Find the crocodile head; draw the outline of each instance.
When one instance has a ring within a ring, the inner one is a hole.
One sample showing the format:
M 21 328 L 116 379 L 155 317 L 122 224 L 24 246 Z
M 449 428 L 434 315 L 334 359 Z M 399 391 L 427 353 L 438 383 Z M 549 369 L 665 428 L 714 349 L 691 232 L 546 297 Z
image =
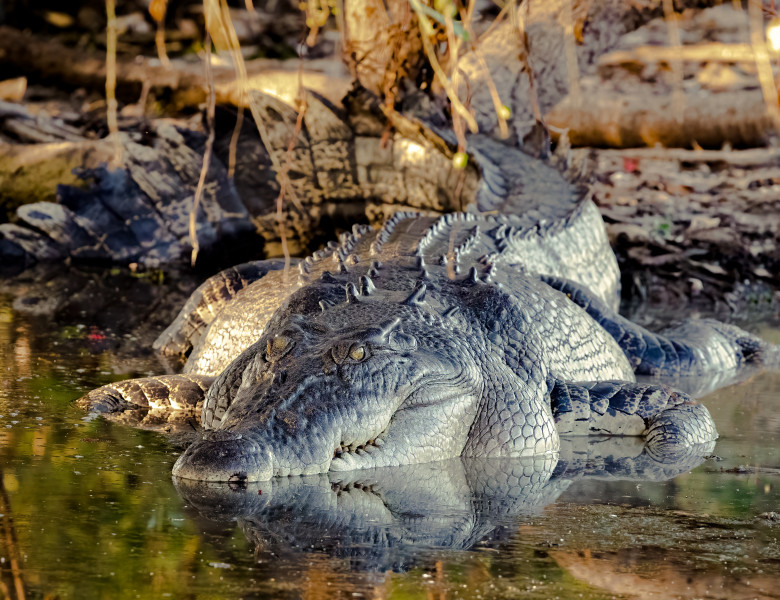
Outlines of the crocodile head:
M 423 301 L 424 285 L 404 301 L 395 291 L 362 296 L 351 283 L 347 288 L 347 302 L 307 312 L 294 309 L 317 291 L 305 288 L 292 297 L 287 309 L 276 316 L 261 340 L 227 368 L 239 386 L 222 418 L 181 456 L 174 467 L 174 476 L 204 481 L 260 481 L 279 476 L 418 463 L 458 456 L 463 449 L 484 386 L 471 339 L 454 329 L 465 320 L 446 316 Z M 210 393 L 219 394 L 219 379 Z

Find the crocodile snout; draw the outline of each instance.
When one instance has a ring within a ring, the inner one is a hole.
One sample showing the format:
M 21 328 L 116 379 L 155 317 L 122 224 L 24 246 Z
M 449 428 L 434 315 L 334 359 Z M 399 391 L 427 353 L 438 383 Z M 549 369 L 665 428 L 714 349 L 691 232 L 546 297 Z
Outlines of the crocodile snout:
M 179 457 L 173 468 L 174 477 L 199 481 L 224 482 L 264 481 L 272 477 L 272 462 L 270 452 L 252 439 L 235 432 L 217 430 L 204 432 L 202 439 L 194 443 Z

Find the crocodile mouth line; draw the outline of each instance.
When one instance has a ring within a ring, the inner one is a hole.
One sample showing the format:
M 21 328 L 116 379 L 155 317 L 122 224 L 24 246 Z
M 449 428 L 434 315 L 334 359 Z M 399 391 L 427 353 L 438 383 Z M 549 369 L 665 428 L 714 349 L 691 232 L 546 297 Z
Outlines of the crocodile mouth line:
M 347 455 L 361 456 L 367 453 L 365 448 L 379 448 L 384 445 L 384 441 L 381 437 L 385 432 L 383 432 L 365 442 L 359 444 L 355 443 L 351 444 L 347 444 L 343 441 L 333 450 L 332 460 L 342 458 Z
M 349 456 L 361 457 L 372 454 L 366 449 L 379 449 L 385 444 L 383 437 L 392 425 L 395 418 L 404 411 L 424 409 L 435 404 L 443 404 L 463 395 L 458 386 L 468 379 L 465 372 L 462 370 L 453 377 L 435 376 L 422 382 L 418 383 L 396 410 L 383 430 L 375 436 L 362 443 L 347 444 L 342 440 L 334 449 L 331 457 L 331 461 Z M 407 401 L 415 397 L 424 390 L 434 386 L 443 386 L 454 391 L 446 396 L 435 401 L 419 402 L 411 406 L 406 406 Z

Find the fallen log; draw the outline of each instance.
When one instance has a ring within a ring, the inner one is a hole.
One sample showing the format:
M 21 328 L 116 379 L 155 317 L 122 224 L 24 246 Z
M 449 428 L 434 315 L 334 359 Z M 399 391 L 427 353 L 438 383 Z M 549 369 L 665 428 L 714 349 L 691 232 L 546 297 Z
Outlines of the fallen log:
M 683 111 L 679 113 L 675 110 L 677 99 L 671 94 L 666 95 L 654 94 L 650 86 L 638 86 L 629 93 L 618 93 L 615 89 L 602 90 L 603 86 L 593 85 L 588 92 L 581 95 L 582 101 L 572 96 L 566 98 L 545 115 L 545 119 L 555 139 L 566 130 L 570 143 L 574 146 L 623 147 L 649 146 L 721 148 L 725 143 L 747 147 L 764 145 L 775 126 L 760 89 L 749 89 L 715 94 L 701 91 L 682 94 Z
M 24 74 L 30 81 L 54 83 L 67 89 L 81 87 L 101 91 L 105 90 L 106 74 L 105 54 L 68 47 L 56 41 L 6 26 L 0 26 L 0 79 Z M 170 61 L 171 67 L 162 66 L 156 58 L 137 56 L 132 59 L 117 57 L 117 99 L 126 103 L 136 103 L 146 85 L 153 96 L 165 96 L 167 109 L 174 112 L 187 108 L 197 107 L 207 100 L 208 88 L 202 60 L 174 59 Z M 246 63 L 249 89 L 257 89 L 266 93 L 282 91 L 285 95 L 295 97 L 299 82 L 335 102 L 342 98 L 349 86 L 350 80 L 339 60 L 314 60 L 306 62 L 306 70 L 298 74 L 299 60 L 257 59 Z M 215 59 L 212 68 L 217 103 L 237 104 L 241 101 L 235 68 L 228 62 Z
M 599 157 L 608 158 L 643 160 L 672 160 L 687 163 L 723 163 L 736 167 L 754 167 L 768 165 L 777 165 L 780 160 L 780 148 L 756 148 L 744 150 L 719 150 L 668 148 L 633 148 L 631 149 L 607 149 L 599 151 Z
M 747 44 L 728 44 L 716 42 L 687 46 L 641 46 L 630 49 L 613 51 L 601 56 L 597 62 L 598 71 L 602 75 L 608 75 L 611 69 L 616 67 L 625 68 L 637 67 L 642 68 L 649 64 L 656 63 L 694 62 L 701 63 L 753 63 L 757 59 L 752 47 Z

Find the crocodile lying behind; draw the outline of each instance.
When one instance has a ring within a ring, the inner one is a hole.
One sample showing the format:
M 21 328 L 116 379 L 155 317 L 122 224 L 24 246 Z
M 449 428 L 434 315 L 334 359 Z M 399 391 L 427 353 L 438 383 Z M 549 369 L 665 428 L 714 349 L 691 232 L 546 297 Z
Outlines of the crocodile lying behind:
M 662 384 L 636 383 L 634 374 L 670 376 L 688 373 L 706 374 L 735 369 L 745 363 L 778 364 L 778 349 L 737 328 L 709 320 L 692 321 L 662 335 L 651 333 L 616 314 L 616 270 L 597 211 L 588 200 L 545 198 L 549 218 L 458 213 L 437 217 L 398 212 L 379 231 L 363 225 L 298 264 L 296 273 L 284 271 L 282 261 L 256 261 L 217 274 L 201 286 L 155 345 L 164 352 L 190 354 L 183 374 L 128 381 L 94 390 L 80 402 L 86 408 L 151 427 L 199 413 L 203 432 L 173 466 L 176 477 L 205 481 L 257 481 L 279 476 L 428 462 L 458 456 L 526 456 L 557 452 L 560 435 L 643 435 L 650 452 L 665 455 L 718 437 L 709 412 L 686 395 Z

